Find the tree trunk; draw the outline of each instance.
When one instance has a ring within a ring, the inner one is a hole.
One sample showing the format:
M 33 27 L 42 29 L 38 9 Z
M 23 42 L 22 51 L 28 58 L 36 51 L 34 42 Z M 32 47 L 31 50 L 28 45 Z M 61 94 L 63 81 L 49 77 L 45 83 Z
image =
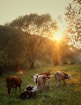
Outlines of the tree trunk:
M 30 69 L 34 69 L 35 68 L 34 65 L 34 61 L 31 61 L 29 67 L 30 65 Z

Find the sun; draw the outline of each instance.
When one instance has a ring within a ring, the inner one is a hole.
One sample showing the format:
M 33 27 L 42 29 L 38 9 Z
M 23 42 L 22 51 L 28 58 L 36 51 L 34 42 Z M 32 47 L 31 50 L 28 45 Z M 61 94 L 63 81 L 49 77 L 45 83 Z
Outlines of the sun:
M 52 38 L 58 42 L 62 41 L 63 37 L 63 32 L 60 30 L 58 30 L 55 34 L 54 32 L 54 37 Z

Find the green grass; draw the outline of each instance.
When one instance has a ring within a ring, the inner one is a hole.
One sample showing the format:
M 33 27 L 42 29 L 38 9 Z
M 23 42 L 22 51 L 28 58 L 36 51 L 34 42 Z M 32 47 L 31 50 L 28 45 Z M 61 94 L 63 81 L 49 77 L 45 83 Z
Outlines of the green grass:
M 0 76 L 0 105 L 81 105 L 81 65 L 70 65 L 68 66 L 61 66 L 49 67 L 36 69 L 34 70 L 30 70 L 26 72 L 19 76 L 21 77 L 23 82 L 22 83 L 22 87 L 21 92 L 22 92 L 26 86 L 26 85 L 30 84 L 34 84 L 33 79 L 31 77 L 33 74 L 38 73 L 44 71 L 50 71 L 52 75 L 53 75 L 55 71 L 60 70 L 62 70 L 68 73 L 71 73 L 72 75 L 72 80 L 66 80 L 67 85 L 64 86 L 62 85 L 58 88 L 55 87 L 55 82 L 53 77 L 51 77 L 50 81 L 51 89 L 49 90 L 45 93 L 37 93 L 37 96 L 34 98 L 23 100 L 19 99 L 20 93 L 18 90 L 16 94 L 15 94 L 12 90 L 10 95 L 7 94 L 6 84 L 5 80 L 7 76 L 12 75 L 19 75 L 19 74 L 14 72 L 10 73 L 2 74 L 4 75 Z

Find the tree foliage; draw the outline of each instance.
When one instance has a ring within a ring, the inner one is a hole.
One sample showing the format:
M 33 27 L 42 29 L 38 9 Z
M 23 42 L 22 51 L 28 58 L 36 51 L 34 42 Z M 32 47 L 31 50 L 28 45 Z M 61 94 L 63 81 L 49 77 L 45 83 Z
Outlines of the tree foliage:
M 81 48 L 81 0 L 74 0 L 73 2 L 69 4 L 66 8 L 66 18 L 68 25 L 68 30 L 69 36 L 71 40 L 71 44 L 78 48 Z
M 80 4 L 81 4 L 81 0 L 73 0 L 76 2 Z
M 1 64 L 4 68 L 4 65 L 9 65 L 7 66 L 21 64 L 22 61 L 23 63 L 24 58 L 24 56 L 23 58 L 25 47 L 24 49 L 25 42 L 24 38 L 25 40 L 23 33 L 21 31 L 8 27 L 4 26 L 0 26 L 0 59 L 2 60 L 0 60 L 2 63 Z
M 35 34 L 43 36 L 51 36 L 52 35 L 52 31 L 53 32 L 57 29 L 57 25 L 55 20 L 54 22 L 49 14 L 37 15 L 39 14 L 28 14 L 30 15 L 21 16 L 16 19 L 9 24 L 9 26 L 10 26 L 14 27 L 18 29 L 18 28 L 22 30 L 23 31 L 25 31 L 31 34 Z

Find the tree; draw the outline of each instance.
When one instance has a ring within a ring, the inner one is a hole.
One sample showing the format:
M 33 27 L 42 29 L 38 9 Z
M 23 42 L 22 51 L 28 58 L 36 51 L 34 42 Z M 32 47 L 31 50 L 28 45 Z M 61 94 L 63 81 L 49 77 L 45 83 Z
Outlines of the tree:
M 34 65 L 36 61 L 39 57 L 42 52 L 42 51 L 41 49 L 43 45 L 46 41 L 46 37 L 49 38 L 47 37 L 51 37 L 52 33 L 55 32 L 56 28 L 57 29 L 56 21 L 53 21 L 50 15 L 48 14 L 41 15 L 33 14 L 29 14 L 31 15 L 26 15 L 18 18 L 13 21 L 9 24 L 8 25 L 17 29 L 21 29 L 24 33 L 25 31 L 25 38 L 26 42 L 25 40 L 26 43 L 25 48 L 25 52 L 28 63 L 30 67 L 30 69 L 33 69 L 34 67 Z
M 70 43 L 74 46 L 78 48 L 81 48 L 81 0 L 74 0 L 73 2 L 69 4 L 66 8 L 66 17 L 68 28 L 67 26 L 68 31 L 66 31 L 70 34 L 68 34 L 70 38 Z
M 4 69 L 4 67 L 7 68 L 4 66 L 14 66 L 22 63 L 23 62 L 25 57 L 24 58 L 24 54 L 25 48 L 24 49 L 25 42 L 24 33 L 23 35 L 22 31 L 9 27 L 4 26 L 0 26 L 0 62 L 2 62 L 0 65 L 1 67 L 2 65 Z

